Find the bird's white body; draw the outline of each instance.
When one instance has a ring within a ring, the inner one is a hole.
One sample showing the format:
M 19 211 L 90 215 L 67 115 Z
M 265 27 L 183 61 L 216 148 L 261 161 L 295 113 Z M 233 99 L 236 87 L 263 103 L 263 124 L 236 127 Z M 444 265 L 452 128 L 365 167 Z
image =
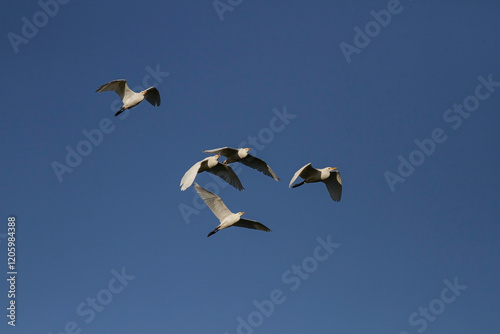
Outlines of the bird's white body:
M 123 104 L 119 111 L 114 115 L 117 116 L 122 112 L 128 109 L 135 107 L 145 99 L 149 102 L 154 106 L 159 106 L 161 102 L 160 96 L 158 91 L 155 87 L 151 87 L 145 90 L 139 92 L 135 92 L 130 89 L 126 81 L 126 80 L 121 79 L 119 80 L 115 80 L 101 86 L 95 92 L 111 91 L 115 91 L 122 100 Z
M 123 104 L 121 108 L 121 109 L 126 110 L 136 106 L 145 99 L 144 98 L 145 91 L 142 91 L 138 93 L 128 90 L 132 93 L 127 95 L 122 99 Z
M 207 160 L 207 166 L 209 169 L 214 167 L 214 166 L 218 164 L 218 160 L 219 156 L 217 155 L 206 158 L 208 159 Z
M 342 181 L 339 173 L 336 167 L 328 167 L 320 169 L 313 168 L 310 162 L 297 171 L 292 178 L 288 187 L 292 188 L 292 185 L 299 176 L 304 179 L 304 181 L 293 186 L 293 188 L 300 186 L 306 183 L 310 183 L 323 182 L 326 186 L 331 198 L 336 202 L 340 201 L 342 193 Z
M 214 234 L 220 230 L 235 226 L 264 231 L 269 232 L 271 230 L 259 222 L 252 220 L 241 218 L 244 212 L 233 213 L 229 210 L 220 197 L 201 187 L 196 183 L 194 183 L 194 187 L 200 196 L 213 213 L 219 219 L 220 223 L 213 231 L 208 234 L 208 237 Z
M 206 150 L 203 152 L 208 153 L 219 154 L 226 157 L 226 159 L 222 164 L 229 164 L 234 162 L 238 162 L 243 164 L 249 167 L 257 170 L 270 177 L 271 177 L 277 181 L 279 181 L 279 179 L 266 162 L 258 158 L 253 156 L 248 153 L 251 148 L 238 148 L 240 149 L 226 147 L 219 148 L 210 150 Z
M 240 159 L 243 159 L 248 156 L 248 151 L 249 153 L 250 148 L 242 148 L 238 149 L 238 150 L 237 154 Z
M 328 179 L 333 171 L 331 167 L 325 167 L 327 168 L 319 169 L 319 170 L 321 173 L 321 181 Z
M 236 223 L 241 219 L 242 212 L 237 212 L 239 213 L 233 213 L 230 215 L 221 220 L 219 226 L 217 227 L 219 231 L 220 230 L 233 226 Z

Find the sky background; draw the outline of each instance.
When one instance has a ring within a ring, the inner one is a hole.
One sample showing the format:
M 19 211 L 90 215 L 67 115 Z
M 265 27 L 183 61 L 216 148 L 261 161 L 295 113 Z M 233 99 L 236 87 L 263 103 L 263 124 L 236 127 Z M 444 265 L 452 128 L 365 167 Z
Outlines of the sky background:
M 499 158 L 500 86 L 455 129 L 442 118 L 447 110 L 475 93 L 479 75 L 500 83 L 499 12 L 498 1 L 401 1 L 398 14 L 347 62 L 339 45 L 343 42 L 354 46 L 355 30 L 374 20 L 370 12 L 387 9 L 388 1 L 243 1 L 220 17 L 211 1 L 72 1 L 52 7 L 53 17 L 41 14 L 42 6 L 34 0 L 20 2 L 7 0 L 0 11 L 2 74 L 0 108 L 0 241 L 2 277 L 7 277 L 7 218 L 14 215 L 17 220 L 17 328 L 7 325 L 7 280 L 0 280 L 0 332 L 5 333 L 369 333 L 499 333 L 500 298 Z M 193 188 L 180 192 L 179 180 L 194 163 L 206 157 L 202 150 L 226 146 L 237 147 L 250 137 L 259 138 L 250 152 L 265 160 L 281 179 L 279 183 L 252 169 L 238 167 L 245 191 L 219 185 L 208 173 L 198 174 L 197 183 L 217 192 L 233 212 L 246 211 L 244 218 L 257 220 L 274 230 L 270 234 L 235 227 L 205 238 L 219 223 L 209 209 L 201 207 Z M 132 88 L 156 85 L 163 103 L 157 109 L 145 101 L 120 118 L 112 116 L 121 107 L 114 92 L 94 93 L 101 84 L 123 77 Z M 310 161 L 316 167 L 337 166 L 343 178 L 343 195 L 340 203 L 334 203 L 321 183 L 289 190 L 288 184 L 295 171 Z M 415 140 L 425 140 L 439 127 L 447 138 L 392 192 L 384 173 L 398 173 L 399 155 L 406 159 L 417 149 Z M 60 180 L 53 169 L 54 162 L 66 165 L 67 147 L 74 150 L 87 139 L 81 131 L 94 131 L 103 122 L 110 126 L 99 144 Z M 269 299 L 273 289 L 282 291 L 282 303 L 275 305 L 271 315 L 259 317 L 254 301 Z M 324 262 L 312 260 L 319 238 L 341 244 Z M 41 27 L 14 50 L 8 33 L 23 36 L 23 25 L 34 17 Z M 445 282 L 468 286 L 450 304 L 439 303 Z M 133 276 L 118 293 L 109 293 L 109 282 L 119 289 L 113 270 Z M 91 320 L 87 297 L 109 301 Z M 310 266 L 307 279 L 288 271 L 304 263 Z M 431 304 L 438 314 L 432 321 L 417 313 Z M 284 124 L 274 118 L 285 110 L 290 115 Z M 269 130 L 273 121 L 282 131 Z M 192 210 L 186 219 L 180 210 Z

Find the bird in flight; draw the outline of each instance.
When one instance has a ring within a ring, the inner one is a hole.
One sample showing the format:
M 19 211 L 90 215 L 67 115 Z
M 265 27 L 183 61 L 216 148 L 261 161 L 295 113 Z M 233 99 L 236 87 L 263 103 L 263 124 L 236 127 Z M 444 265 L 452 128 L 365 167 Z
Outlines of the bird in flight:
M 236 226 L 270 232 L 271 230 L 262 224 L 256 221 L 242 218 L 241 217 L 245 212 L 232 213 L 224 203 L 220 197 L 205 189 L 200 186 L 195 182 L 194 187 L 200 196 L 213 213 L 219 219 L 220 223 L 214 230 L 207 235 L 207 238 L 219 231 L 232 226 Z
M 277 181 L 279 181 L 279 179 L 267 163 L 260 159 L 252 155 L 248 154 L 250 148 L 241 148 L 237 149 L 228 147 L 219 148 L 210 150 L 205 150 L 204 153 L 218 154 L 227 158 L 222 164 L 229 164 L 234 162 L 238 162 L 243 164 L 249 167 L 257 170 L 270 177 L 271 177 Z
M 321 182 L 325 183 L 331 198 L 336 202 L 340 201 L 342 193 L 342 182 L 340 174 L 336 169 L 336 167 L 328 167 L 321 169 L 317 169 L 312 167 L 311 163 L 308 163 L 297 171 L 294 175 L 289 184 L 289 188 L 295 188 L 300 186 L 306 183 L 312 183 Z M 301 182 L 292 186 L 293 183 L 299 176 L 305 180 Z
M 131 90 L 128 86 L 126 80 L 122 79 L 118 79 L 120 80 L 115 80 L 101 86 L 95 92 L 112 91 L 116 92 L 121 99 L 123 104 L 119 111 L 114 115 L 117 116 L 126 110 L 134 107 L 145 99 L 154 106 L 160 106 L 161 101 L 159 91 L 155 87 L 151 87 L 147 89 L 137 93 Z
M 238 177 L 232 168 L 228 165 L 222 164 L 218 162 L 219 155 L 215 155 L 204 159 L 196 163 L 186 172 L 182 178 L 180 183 L 181 191 L 183 191 L 192 185 L 198 173 L 206 171 L 218 176 L 232 186 L 241 191 L 244 189 Z

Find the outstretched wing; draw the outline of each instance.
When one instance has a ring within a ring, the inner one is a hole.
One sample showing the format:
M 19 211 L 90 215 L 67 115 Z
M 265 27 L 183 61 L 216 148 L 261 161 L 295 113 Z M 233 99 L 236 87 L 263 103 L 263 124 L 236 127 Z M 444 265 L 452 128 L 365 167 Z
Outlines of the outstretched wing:
M 341 200 L 342 190 L 342 182 L 340 174 L 338 171 L 334 171 L 336 172 L 331 172 L 329 177 L 324 181 L 325 183 L 331 198 L 335 201 L 337 202 Z
M 226 217 L 233 213 L 228 209 L 219 196 L 216 195 L 200 186 L 195 182 L 194 187 L 197 192 L 217 218 L 221 221 Z
M 101 86 L 95 92 L 112 91 L 116 92 L 118 96 L 122 99 L 122 101 L 126 99 L 131 95 L 134 93 L 128 86 L 126 80 L 122 79 L 118 79 L 120 80 L 115 80 Z
M 305 179 L 313 173 L 318 172 L 315 168 L 312 167 L 311 163 L 308 163 L 297 171 L 292 178 L 289 185 L 289 188 L 291 188 L 295 180 L 300 176 Z
M 183 191 L 192 185 L 197 175 L 203 161 L 207 160 L 205 159 L 196 163 L 186 172 L 182 178 L 180 183 L 181 189 L 181 191 Z
M 218 176 L 224 180 L 229 184 L 239 190 L 243 190 L 244 188 L 241 183 L 238 177 L 232 168 L 228 165 L 217 163 L 217 165 L 207 170 L 209 172 L 213 174 Z
M 233 148 L 227 147 L 224 147 L 215 149 L 210 150 L 206 150 L 202 152 L 207 153 L 219 154 L 222 156 L 228 157 L 228 156 L 238 152 L 237 151 L 239 150 Z
M 245 165 L 249 167 L 257 170 L 270 177 L 271 177 L 277 181 L 279 181 L 279 179 L 267 163 L 260 159 L 251 155 L 247 155 L 246 157 L 238 161 Z
M 156 87 L 151 87 L 147 89 L 145 95 L 144 93 L 144 98 L 151 104 L 154 106 L 160 106 L 161 101 L 159 92 Z
M 242 227 L 246 228 L 259 230 L 269 232 L 271 232 L 271 230 L 264 225 L 256 221 L 247 219 L 239 218 L 241 219 L 232 226 L 235 226 Z

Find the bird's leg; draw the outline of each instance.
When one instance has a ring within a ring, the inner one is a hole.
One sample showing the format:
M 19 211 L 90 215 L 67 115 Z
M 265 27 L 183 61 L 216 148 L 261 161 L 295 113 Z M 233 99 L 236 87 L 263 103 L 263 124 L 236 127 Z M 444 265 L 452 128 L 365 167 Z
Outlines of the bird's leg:
M 300 186 L 306 183 L 306 180 L 303 181 L 303 182 L 293 185 L 292 188 L 295 188 Z
M 209 237 L 219 231 L 219 229 L 217 228 L 215 229 L 206 236 Z
M 115 117 L 121 114 L 125 109 L 121 108 L 123 109 L 120 109 L 116 114 L 115 112 Z

